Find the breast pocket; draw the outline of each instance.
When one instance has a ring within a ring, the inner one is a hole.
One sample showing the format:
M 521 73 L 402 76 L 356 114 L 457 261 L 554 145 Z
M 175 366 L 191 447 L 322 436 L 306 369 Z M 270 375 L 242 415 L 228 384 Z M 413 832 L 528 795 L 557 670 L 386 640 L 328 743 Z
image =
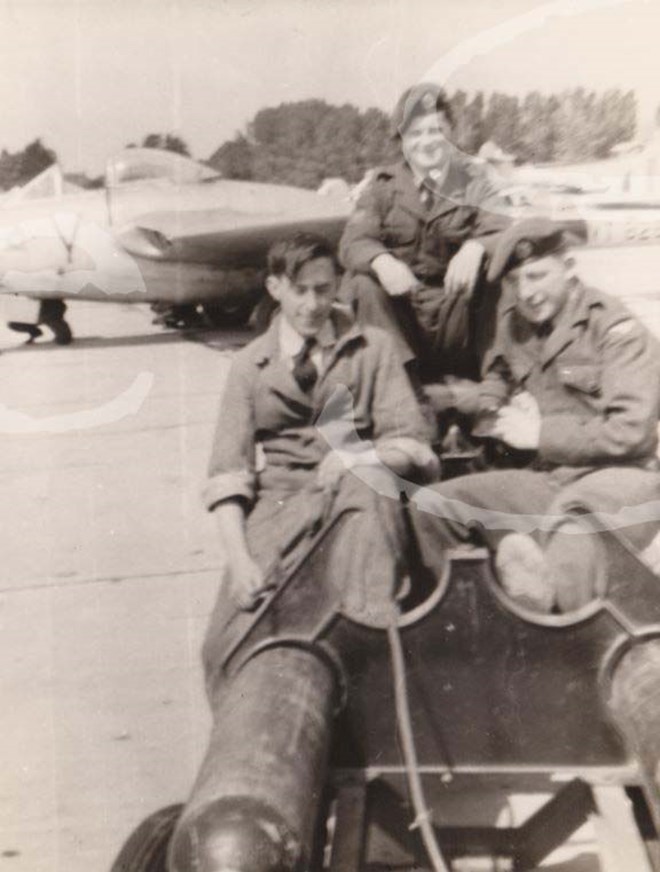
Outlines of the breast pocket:
M 601 371 L 600 367 L 592 364 L 572 363 L 567 362 L 559 364 L 558 371 L 559 378 L 562 384 L 570 390 L 591 396 L 599 396 L 601 391 Z
M 406 246 L 414 243 L 417 237 L 418 231 L 418 222 L 413 216 L 401 211 L 396 210 L 386 218 L 383 229 L 385 245 L 393 247 Z

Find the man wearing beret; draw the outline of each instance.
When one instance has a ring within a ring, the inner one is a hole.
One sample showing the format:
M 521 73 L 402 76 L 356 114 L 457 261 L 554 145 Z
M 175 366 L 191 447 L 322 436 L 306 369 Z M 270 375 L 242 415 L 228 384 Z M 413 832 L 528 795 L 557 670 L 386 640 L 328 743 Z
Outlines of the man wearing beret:
M 496 552 L 495 564 L 501 582 L 511 595 L 538 611 L 570 611 L 585 604 L 607 588 L 607 573 L 599 530 L 615 527 L 635 550 L 642 551 L 660 529 L 660 475 L 656 456 L 660 392 L 660 355 L 656 341 L 620 302 L 584 285 L 575 277 L 565 232 L 550 220 L 532 217 L 503 232 L 490 265 L 488 280 L 502 279 L 502 297 L 495 340 L 487 358 L 480 394 L 481 411 L 489 414 L 488 434 L 512 449 L 529 452 L 532 458 L 529 468 L 494 471 L 454 479 L 433 488 L 440 499 L 435 511 L 417 513 L 421 543 L 436 549 L 468 539 L 477 531 Z
M 478 373 L 480 357 L 492 338 L 496 300 L 484 292 L 483 281 L 487 253 L 493 247 L 494 235 L 509 223 L 502 215 L 499 197 L 481 168 L 451 145 L 452 113 L 438 85 L 424 84 L 406 90 L 398 102 L 392 118 L 392 133 L 400 142 L 403 157 L 397 164 L 376 170 L 347 224 L 340 245 L 340 256 L 347 273 L 344 288 L 354 303 L 361 323 L 382 327 L 395 337 L 399 355 L 415 385 L 449 373 L 473 377 Z

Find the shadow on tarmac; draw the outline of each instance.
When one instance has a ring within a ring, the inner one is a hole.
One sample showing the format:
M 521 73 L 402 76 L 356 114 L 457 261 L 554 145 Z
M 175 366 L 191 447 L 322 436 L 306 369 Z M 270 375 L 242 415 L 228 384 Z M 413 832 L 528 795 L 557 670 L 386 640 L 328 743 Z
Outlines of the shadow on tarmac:
M 254 334 L 249 330 L 234 330 L 230 331 L 210 330 L 191 330 L 189 331 L 175 331 L 159 333 L 152 333 L 115 337 L 95 337 L 75 338 L 70 345 L 62 346 L 54 342 L 26 343 L 1 349 L 0 354 L 48 352 L 58 349 L 97 349 L 172 344 L 176 344 L 183 341 L 196 342 L 218 351 L 225 351 L 237 349 L 248 343 Z

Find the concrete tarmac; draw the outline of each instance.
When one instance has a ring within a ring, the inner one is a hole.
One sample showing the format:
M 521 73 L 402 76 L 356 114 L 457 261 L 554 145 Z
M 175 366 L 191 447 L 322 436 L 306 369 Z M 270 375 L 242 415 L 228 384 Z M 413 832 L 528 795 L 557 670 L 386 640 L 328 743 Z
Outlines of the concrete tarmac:
M 0 869 L 15 872 L 101 872 L 108 869 L 123 840 L 140 819 L 161 806 L 185 799 L 203 752 L 209 728 L 199 665 L 199 647 L 222 567 L 211 524 L 199 500 L 222 383 L 234 349 L 246 336 L 224 337 L 215 349 L 151 327 L 151 312 L 143 307 L 73 303 L 69 318 L 78 341 L 65 349 L 43 341 L 25 347 L 19 335 L 1 330 L 0 465 L 4 496 L 0 508 L 0 646 L 2 709 L 0 716 Z
M 0 466 L 4 497 L 0 506 L 0 690 L 0 872 L 106 872 L 130 831 L 146 816 L 160 807 L 185 800 L 205 748 L 209 725 L 199 661 L 199 647 L 221 573 L 222 558 L 200 497 L 220 393 L 234 350 L 250 337 L 240 333 L 216 334 L 210 346 L 153 327 L 146 307 L 80 303 L 70 305 L 70 321 L 78 341 L 68 348 L 41 341 L 26 347 L 21 337 L 1 327 Z M 590 872 L 599 868 L 588 828 L 578 835 L 572 853 L 554 857 L 549 868 Z M 523 818 L 532 809 L 519 804 Z

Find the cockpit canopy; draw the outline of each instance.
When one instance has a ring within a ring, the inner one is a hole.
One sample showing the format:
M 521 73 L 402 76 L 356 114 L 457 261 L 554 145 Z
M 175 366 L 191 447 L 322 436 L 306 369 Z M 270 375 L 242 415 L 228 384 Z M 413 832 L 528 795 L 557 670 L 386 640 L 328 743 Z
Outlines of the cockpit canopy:
M 221 177 L 218 172 L 191 159 L 172 152 L 146 148 L 128 148 L 109 160 L 106 167 L 106 183 L 108 187 L 117 187 L 147 181 L 159 184 L 163 183 L 177 186 L 197 183 Z

